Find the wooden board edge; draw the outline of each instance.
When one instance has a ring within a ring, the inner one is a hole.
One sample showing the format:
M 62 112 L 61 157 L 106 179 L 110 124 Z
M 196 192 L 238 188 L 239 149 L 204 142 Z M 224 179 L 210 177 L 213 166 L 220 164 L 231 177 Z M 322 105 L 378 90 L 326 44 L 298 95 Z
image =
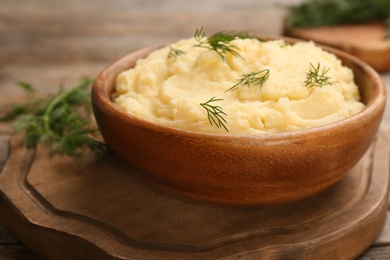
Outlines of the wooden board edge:
M 34 252 L 45 258 L 66 259 L 78 259 L 80 256 L 92 259 L 103 256 L 114 259 L 131 259 L 131 258 L 117 256 L 98 247 L 89 241 L 79 236 L 75 236 L 58 230 L 54 230 L 36 224 L 28 218 L 14 206 L 1 191 L 0 196 L 0 218 L 17 236 L 25 244 Z M 317 257 L 317 253 L 312 244 L 304 243 L 299 244 L 281 245 L 255 250 L 245 251 L 247 252 L 232 255 L 231 257 L 258 257 L 265 256 L 269 257 L 272 252 L 277 252 L 278 256 L 282 255 L 286 257 L 290 257 L 299 255 L 308 259 Z M 367 232 L 363 248 L 360 248 L 357 254 L 348 256 L 354 257 L 364 252 L 372 243 L 378 235 L 383 226 L 387 211 L 388 199 L 388 189 L 385 197 L 382 199 L 378 208 L 374 215 L 363 219 L 360 224 Z M 336 241 L 351 241 L 352 246 L 357 239 L 361 239 L 354 234 L 354 230 L 350 230 L 347 235 L 331 234 L 323 244 L 330 253 L 340 252 L 346 249 L 342 246 L 334 247 Z M 388 160 L 384 163 L 379 166 L 384 167 L 389 171 L 389 161 Z M 79 246 L 77 250 L 71 246 L 76 241 L 84 246 Z M 389 157 L 389 148 L 386 144 L 386 149 L 387 157 Z M 208 255 L 204 253 L 198 254 L 193 254 L 193 256 Z M 379 133 L 382 138 L 385 133 Z M 372 220 L 376 221 L 373 229 L 373 224 Z M 357 251 L 353 247 L 350 251 Z M 44 248 L 41 243 L 45 243 Z M 60 241 L 57 240 L 60 235 Z M 47 248 L 51 248 L 49 252 Z M 63 252 L 67 252 L 66 256 Z

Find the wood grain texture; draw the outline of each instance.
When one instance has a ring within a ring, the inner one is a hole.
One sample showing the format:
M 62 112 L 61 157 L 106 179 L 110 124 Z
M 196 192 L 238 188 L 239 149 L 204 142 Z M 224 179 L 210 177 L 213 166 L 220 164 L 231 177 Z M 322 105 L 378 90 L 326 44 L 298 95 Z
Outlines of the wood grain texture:
M 2 0 L 0 6 L 0 116 L 9 110 L 9 106 L 27 97 L 15 84 L 21 80 L 32 83 L 41 94 L 56 93 L 61 82 L 68 88 L 83 76 L 94 76 L 115 59 L 138 48 L 166 40 L 172 40 L 193 35 L 195 27 L 204 26 L 209 33 L 219 30 L 243 28 L 264 35 L 281 35 L 284 11 L 281 5 L 302 2 L 298 0 L 277 0 L 273 1 L 263 0 L 211 0 L 204 4 L 197 1 L 157 0 L 147 0 L 137 1 L 119 0 L 107 1 L 103 0 L 89 1 L 70 0 L 66 1 L 36 0 Z M 370 249 L 361 257 L 365 259 L 389 259 L 390 225 L 388 220 L 382 234 Z M 18 242 L 17 246 L 10 242 L 10 233 L 0 232 L 1 241 L 9 241 L 1 244 L 0 251 L 0 259 L 31 259 L 31 254 Z M 387 132 L 390 127 L 390 106 L 387 106 L 384 120 L 382 125 Z M 8 155 L 8 142 L 1 142 L 0 154 Z M 382 74 L 385 82 L 390 83 L 390 74 Z M 6 157 L 1 157 L 0 164 L 4 163 Z
M 281 18 L 285 12 L 283 5 L 301 1 L 297 0 L 258 1 L 254 0 L 211 0 L 204 4 L 188 1 L 166 0 L 157 1 L 153 0 L 134 1 L 120 0 L 107 1 L 103 0 L 89 1 L 70 0 L 66 1 L 34 0 L 2 0 L 0 7 L 0 114 L 3 108 L 26 97 L 21 89 L 17 88 L 17 81 L 26 81 L 32 83 L 40 93 L 44 94 L 57 92 L 59 84 L 63 83 L 65 87 L 69 87 L 84 76 L 94 77 L 105 67 L 116 59 L 139 48 L 192 36 L 197 28 L 204 26 L 207 33 L 224 30 L 244 30 L 263 35 L 277 36 L 281 34 L 282 26 Z
M 0 259 L 15 260 L 38 260 L 39 258 L 32 253 L 22 245 L 0 245 Z
M 327 26 L 316 28 L 286 28 L 284 31 L 284 35 L 301 39 L 310 40 L 330 46 L 343 50 L 361 59 L 377 70 L 383 72 L 390 71 L 390 40 L 386 36 L 386 25 L 383 23 L 379 23 L 364 24 L 353 24 L 334 26 Z
M 18 15 L 15 15 L 15 3 L 11 0 L 3 0 L 0 10 L 0 34 L 5 36 L 0 38 L 0 55 L 6 64 L 23 63 L 34 64 L 37 56 L 43 62 L 48 62 L 54 64 L 112 60 L 139 48 L 163 42 L 192 36 L 196 28 L 205 27 L 209 33 L 221 30 L 243 30 L 273 36 L 280 34 L 281 26 L 281 20 L 275 18 L 280 16 L 286 11 L 280 5 L 298 1 L 279 0 L 275 1 L 256 1 L 250 0 L 240 1 L 228 0 L 230 1 L 211 0 L 203 4 L 195 2 L 166 0 L 162 1 L 133 1 L 117 0 L 108 2 L 104 1 L 79 1 L 51 2 L 46 0 L 23 1 L 23 4 L 18 4 Z M 259 22 L 264 24 L 266 20 L 267 26 L 259 26 Z
M 17 244 L 18 242 L 18 240 L 2 225 L 0 225 L 0 244 L 4 244 L 8 245 L 13 244 Z
M 165 196 L 146 187 L 136 180 L 109 155 L 97 161 L 89 156 L 78 161 L 50 158 L 46 149 L 26 150 L 20 146 L 21 137 L 12 138 L 10 154 L 0 178 L 0 218 L 20 239 L 40 256 L 51 259 L 95 259 L 99 257 L 131 259 L 167 259 L 235 258 L 242 257 L 257 259 L 258 257 L 277 258 L 314 259 L 321 255 L 341 259 L 356 257 L 365 251 L 375 240 L 382 228 L 387 214 L 388 196 L 388 163 L 389 149 L 387 137 L 381 132 L 379 139 L 356 167 L 339 183 L 317 196 L 298 202 L 280 206 L 246 209 L 239 209 L 195 204 Z
M 363 255 L 358 259 L 362 260 L 381 260 L 390 259 L 390 246 L 386 246 L 384 247 L 373 247 L 370 251 Z

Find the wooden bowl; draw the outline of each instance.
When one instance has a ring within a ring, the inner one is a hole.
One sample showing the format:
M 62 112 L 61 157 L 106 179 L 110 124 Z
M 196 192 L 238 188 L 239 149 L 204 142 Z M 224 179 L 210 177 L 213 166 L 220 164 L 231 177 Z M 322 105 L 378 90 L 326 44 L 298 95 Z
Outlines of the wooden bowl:
M 386 97 L 385 85 L 377 72 L 361 60 L 341 51 L 324 47 L 328 51 L 336 54 L 343 64 L 353 69 L 362 99 L 366 105 L 365 109 L 353 116 L 341 121 L 323 126 L 298 131 L 267 134 L 238 135 L 201 133 L 171 128 L 155 124 L 125 113 L 115 106 L 110 98 L 115 86 L 115 80 L 118 73 L 134 66 L 136 61 L 159 47 L 150 47 L 133 52 L 113 63 L 101 72 L 94 83 L 92 91 L 93 110 L 101 133 L 109 148 L 130 171 L 145 183 L 158 190 L 168 194 L 196 201 L 238 206 L 251 206 L 286 203 L 308 197 L 318 193 L 340 180 L 361 158 L 365 154 L 377 132 L 384 112 Z

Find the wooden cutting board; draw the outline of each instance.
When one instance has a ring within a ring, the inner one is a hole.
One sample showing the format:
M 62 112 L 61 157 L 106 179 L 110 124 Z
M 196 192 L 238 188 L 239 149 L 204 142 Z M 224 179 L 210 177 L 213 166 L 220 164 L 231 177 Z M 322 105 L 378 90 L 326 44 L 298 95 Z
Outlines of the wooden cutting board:
M 383 227 L 388 206 L 389 168 L 389 141 L 383 132 L 379 133 L 377 139 L 359 164 L 336 185 L 316 196 L 291 204 L 253 208 L 233 208 L 191 203 L 153 191 L 132 177 L 131 173 L 125 171 L 109 153 L 98 160 L 87 156 L 76 161 L 57 157 L 51 158 L 46 149 L 26 149 L 21 146 L 22 136 L 12 136 L 0 131 L 0 162 L 6 162 L 0 165 L 0 218 L 17 237 L 34 252 L 46 259 L 248 259 L 350 259 L 363 253 L 374 241 Z
M 326 26 L 315 28 L 294 28 L 284 27 L 283 35 L 306 40 L 311 40 L 321 44 L 327 45 L 347 52 L 361 59 L 370 65 L 379 72 L 385 72 L 390 71 L 390 38 L 386 38 L 386 27 L 385 23 L 375 22 L 374 23 L 360 24 L 351 24 L 335 26 Z

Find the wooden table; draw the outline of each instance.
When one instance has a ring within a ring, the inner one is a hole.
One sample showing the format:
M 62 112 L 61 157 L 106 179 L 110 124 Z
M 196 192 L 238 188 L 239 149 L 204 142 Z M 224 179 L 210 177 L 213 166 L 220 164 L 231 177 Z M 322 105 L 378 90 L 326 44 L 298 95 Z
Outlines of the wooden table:
M 117 0 L 111 1 L 81 1 L 77 0 L 61 1 L 38 0 L 28 1 L 1 0 L 0 9 L 0 115 L 6 111 L 10 105 L 25 98 L 23 92 L 15 86 L 18 81 L 30 82 L 43 94 L 56 92 L 60 83 L 70 86 L 84 76 L 94 76 L 112 61 L 133 50 L 149 45 L 192 36 L 196 28 L 204 27 L 207 33 L 223 30 L 246 30 L 259 35 L 278 36 L 282 31 L 282 18 L 285 12 L 282 5 L 297 3 L 301 0 L 258 1 L 254 0 L 226 0 L 190 1 L 168 0 L 154 1 L 150 0 L 138 1 Z M 0 223 L 0 259 L 35 259 L 35 255 L 28 250 Z M 383 232 L 370 249 L 360 259 L 390 259 L 390 220 L 387 220 Z M 390 132 L 390 108 L 387 108 L 382 127 L 383 132 Z M 382 74 L 386 83 L 390 85 L 390 74 Z

